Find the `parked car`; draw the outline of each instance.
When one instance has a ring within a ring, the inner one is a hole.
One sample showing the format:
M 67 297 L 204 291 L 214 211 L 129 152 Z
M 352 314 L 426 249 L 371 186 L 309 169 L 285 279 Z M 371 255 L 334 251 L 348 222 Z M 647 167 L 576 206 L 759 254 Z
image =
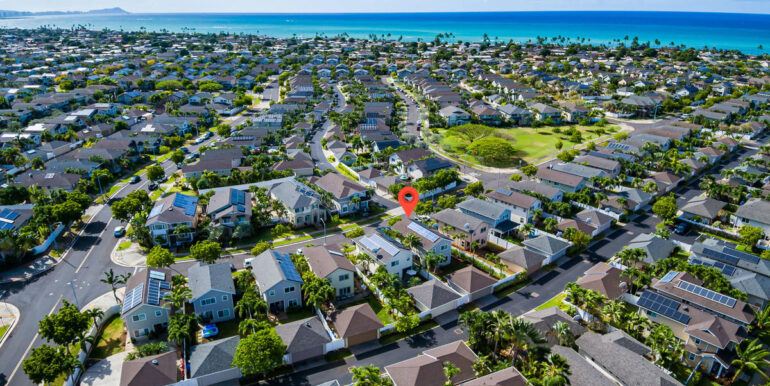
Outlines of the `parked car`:
M 177 169 L 181 169 L 184 165 L 184 163 L 179 163 L 175 166 L 177 166 Z
M 244 265 L 245 269 L 249 270 L 253 269 L 254 258 L 248 258 L 244 260 Z
M 683 235 L 687 234 L 689 230 L 689 223 L 683 222 L 676 227 L 675 232 L 676 234 Z
M 218 329 L 216 325 L 212 323 L 210 324 L 205 324 L 202 330 L 202 334 L 203 338 L 209 338 L 218 335 Z
M 179 150 L 186 154 L 189 153 L 189 149 L 186 147 L 181 147 Z
M 130 180 L 129 179 L 130 183 L 134 184 L 139 182 L 141 178 L 139 177 L 141 176 L 132 176 Z
M 126 232 L 125 228 L 123 226 L 119 226 L 115 228 L 114 229 L 114 236 L 117 237 L 122 237 Z
M 236 272 L 237 270 L 234 264 L 230 263 L 229 265 L 231 272 Z
M 148 185 L 148 189 L 151 191 L 153 191 L 157 189 L 158 187 L 157 183 L 153 182 L 152 182 Z

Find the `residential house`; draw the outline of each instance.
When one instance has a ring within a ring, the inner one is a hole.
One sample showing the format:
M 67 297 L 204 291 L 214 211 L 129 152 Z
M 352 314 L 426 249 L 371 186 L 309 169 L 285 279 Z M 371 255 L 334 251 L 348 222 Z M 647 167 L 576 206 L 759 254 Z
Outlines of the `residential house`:
M 724 202 L 704 196 L 697 196 L 690 199 L 681 209 L 682 213 L 679 218 L 687 219 L 698 223 L 711 224 L 716 220 L 722 218 L 721 211 L 728 204 Z
M 766 238 L 770 237 L 770 202 L 759 198 L 751 198 L 741 205 L 735 213 L 736 221 L 735 226 L 740 228 L 745 225 L 747 225 L 761 228 L 764 232 Z
M 546 257 L 542 264 L 546 265 L 554 262 L 566 254 L 567 249 L 571 246 L 571 243 L 563 239 L 547 233 L 543 233 L 538 236 L 523 241 L 522 243 L 526 248 L 536 252 Z
M 444 363 L 449 362 L 461 370 L 451 378 L 452 384 L 459 384 L 474 378 L 473 364 L 478 360 L 477 356 L 461 339 L 426 351 L 421 355 L 395 363 L 385 367 L 385 372 L 393 382 L 394 386 L 444 386 L 446 379 L 444 372 Z
M 548 308 L 540 310 L 531 310 L 523 314 L 521 318 L 533 324 L 547 340 L 546 345 L 549 347 L 553 347 L 559 344 L 559 338 L 551 333 L 554 325 L 558 322 L 566 323 L 573 337 L 577 338 L 588 330 L 558 307 L 553 306 Z
M 233 297 L 236 293 L 229 264 L 224 263 L 212 264 L 199 263 L 188 268 L 188 278 L 189 286 L 192 291 L 192 297 L 190 302 L 193 303 L 195 314 L 203 320 L 209 321 L 217 323 L 232 320 L 235 316 L 233 305 Z
M 464 110 L 454 105 L 449 105 L 439 110 L 439 115 L 445 119 L 446 119 L 448 127 L 456 126 L 465 124 L 470 122 L 470 114 Z
M 190 353 L 188 358 L 188 362 L 190 366 L 189 378 L 196 380 L 198 385 L 205 384 L 212 384 L 220 382 L 236 380 L 242 377 L 239 367 L 232 367 L 233 361 L 237 347 L 240 341 L 240 337 L 236 335 L 231 337 L 220 339 L 205 343 L 195 345 L 190 347 Z
M 453 239 L 453 244 L 465 250 L 469 250 L 472 243 L 476 243 L 480 246 L 486 245 L 488 237 L 489 224 L 475 217 L 459 211 L 447 208 L 430 216 L 439 226 L 438 230 L 445 235 Z
M 294 228 L 300 228 L 308 226 L 317 226 L 327 219 L 326 212 L 321 203 L 319 194 L 309 187 L 300 182 L 295 180 L 291 180 L 274 184 L 268 188 L 268 193 L 271 198 L 280 201 L 286 209 L 286 213 L 284 217 L 279 220 L 290 225 Z
M 469 295 L 470 302 L 480 299 L 493 293 L 495 284 L 497 280 L 488 274 L 473 266 L 469 265 L 464 268 L 453 272 L 445 276 L 448 285 L 453 289 L 462 295 Z
M 394 239 L 388 236 L 381 230 L 378 230 L 368 235 L 365 235 L 353 240 L 357 249 L 357 253 L 363 253 L 371 257 L 371 260 L 366 267 L 369 272 L 375 272 L 378 266 L 383 266 L 388 273 L 396 275 L 401 279 L 404 271 L 412 268 L 413 264 L 413 252 Z
M 176 383 L 178 379 L 177 351 L 169 351 L 161 354 L 152 355 L 128 361 L 124 361 L 119 365 L 122 366 L 120 372 L 120 386 L 161 386 Z
M 206 208 L 206 213 L 211 219 L 210 227 L 222 227 L 227 230 L 227 234 L 232 234 L 233 230 L 241 224 L 250 224 L 252 212 L 251 193 L 232 188 L 217 190 L 214 195 L 210 197 L 209 202 Z
M 391 154 L 388 160 L 390 166 L 395 166 L 394 171 L 400 174 L 405 174 L 406 165 L 415 161 L 426 158 L 433 157 L 433 155 L 429 150 L 420 148 L 411 148 L 413 149 L 402 150 Z
M 613 386 L 618 384 L 603 373 L 594 365 L 572 348 L 558 345 L 551 347 L 552 352 L 557 354 L 565 359 L 570 369 L 570 373 L 567 377 L 571 385 Z
M 372 308 L 368 303 L 364 303 L 357 305 L 343 308 L 332 314 L 331 321 L 340 338 L 345 340 L 345 347 L 351 347 L 360 344 L 376 340 L 380 338 L 380 330 L 384 326 Z
M 451 263 L 451 248 L 452 240 L 439 232 L 435 232 L 419 222 L 406 218 L 393 224 L 391 228 L 400 234 L 405 236 L 409 234 L 414 234 L 419 238 L 419 242 L 415 248 L 419 255 L 422 257 L 429 252 L 434 253 L 445 258 L 438 265 L 445 266 Z
M 284 362 L 288 364 L 295 364 L 310 359 L 322 356 L 326 353 L 326 344 L 332 341 L 322 322 L 316 315 L 309 318 L 283 324 L 280 324 L 275 327 L 275 331 L 286 346 L 286 353 L 284 357 Z
M 454 164 L 442 158 L 434 157 L 430 157 L 410 162 L 405 165 L 407 175 L 414 180 L 417 180 L 422 178 L 431 176 L 440 170 L 449 169 L 454 167 Z
M 361 211 L 368 211 L 369 201 L 370 197 L 366 188 L 337 173 L 329 173 L 320 178 L 313 178 L 310 182 L 315 184 L 323 190 L 332 194 L 332 203 L 333 208 L 327 208 L 332 212 L 337 212 L 341 217 Z
M 540 167 L 537 172 L 536 176 L 539 182 L 546 184 L 559 189 L 565 193 L 574 193 L 580 190 L 586 186 L 586 179 L 580 176 L 559 171 L 545 167 Z
M 509 209 L 510 213 L 510 220 L 520 225 L 531 223 L 534 215 L 534 212 L 542 208 L 542 202 L 535 197 L 504 188 L 499 188 L 492 192 L 485 195 L 490 202 L 500 204 Z
M 630 279 L 621 277 L 622 270 L 603 262 L 600 262 L 589 269 L 575 282 L 583 288 L 596 291 L 603 295 L 609 299 L 617 299 L 625 293 L 629 291 Z
M 483 200 L 473 197 L 460 202 L 456 207 L 463 213 L 475 217 L 489 224 L 490 224 L 490 233 L 498 238 L 509 233 L 516 228 L 517 224 L 510 221 L 511 213 L 507 206 L 490 201 Z
M 497 255 L 501 260 L 507 264 L 509 269 L 516 272 L 523 270 L 530 275 L 540 270 L 547 257 L 540 253 L 535 251 L 518 245 L 515 245 Z
M 179 246 L 192 242 L 197 222 L 197 204 L 198 198 L 180 193 L 174 193 L 157 201 L 147 217 L 146 225 L 149 229 L 154 241 L 160 239 L 164 240 L 163 245 Z
M 439 280 L 432 279 L 418 285 L 408 288 L 406 291 L 413 299 L 417 308 L 421 312 L 431 311 L 431 317 L 435 318 L 448 312 L 454 311 L 458 305 L 457 301 L 461 296 L 445 284 Z
M 302 304 L 301 286 L 303 282 L 301 277 L 288 254 L 278 252 L 272 249 L 268 249 L 254 258 L 253 266 L 258 268 L 251 271 L 254 276 L 262 297 L 268 305 L 270 312 L 274 313 L 284 311 L 290 308 L 300 307 Z
M 669 240 L 659 237 L 655 234 L 650 234 L 642 233 L 633 238 L 626 247 L 630 249 L 641 249 L 646 253 L 641 262 L 652 265 L 670 256 L 676 248 L 676 244 Z
M 314 246 L 305 248 L 301 251 L 308 263 L 310 270 L 314 272 L 319 278 L 327 279 L 335 291 L 337 299 L 342 299 L 350 297 L 354 295 L 355 275 L 355 268 L 351 262 L 339 251 L 337 246 Z
M 132 275 L 126 282 L 124 299 L 121 310 L 121 317 L 125 323 L 130 339 L 143 339 L 152 333 L 161 333 L 169 324 L 169 311 L 165 303 L 164 295 L 171 291 L 171 281 L 172 271 L 166 268 L 144 268 Z
M 563 199 L 563 191 L 550 185 L 531 180 L 526 181 L 522 180 L 517 182 L 512 182 L 508 185 L 512 190 L 534 196 L 532 193 L 543 196 L 546 199 L 552 202 L 561 202 Z
M 621 171 L 622 165 L 616 160 L 601 157 L 594 155 L 589 154 L 585 155 L 579 156 L 572 161 L 575 163 L 585 165 L 603 171 L 605 176 L 609 178 L 616 178 Z

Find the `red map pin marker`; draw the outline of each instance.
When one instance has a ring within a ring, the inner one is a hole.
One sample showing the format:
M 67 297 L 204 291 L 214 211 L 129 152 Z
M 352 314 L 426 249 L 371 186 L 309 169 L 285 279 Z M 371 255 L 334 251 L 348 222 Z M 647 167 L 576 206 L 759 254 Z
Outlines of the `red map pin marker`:
M 398 200 L 405 212 L 408 218 L 410 216 L 417 204 L 419 200 L 419 194 L 415 188 L 408 186 L 401 189 L 398 195 Z M 411 196 L 407 199 L 407 195 Z

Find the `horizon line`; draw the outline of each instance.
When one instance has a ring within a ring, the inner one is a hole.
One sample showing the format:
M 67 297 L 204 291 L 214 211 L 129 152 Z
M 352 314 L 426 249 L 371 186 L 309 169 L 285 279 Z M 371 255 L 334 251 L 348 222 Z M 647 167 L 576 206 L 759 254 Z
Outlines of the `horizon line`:
M 31 11 L 22 11 L 6 9 L 0 9 L 0 11 L 15 12 L 43 13 L 48 12 L 75 13 L 82 13 L 83 16 L 109 16 L 120 15 L 123 13 L 89 13 L 89 12 L 106 10 L 118 8 L 130 15 L 209 15 L 213 14 L 220 15 L 344 15 L 367 14 L 463 14 L 474 13 L 478 14 L 487 13 L 576 13 L 601 12 L 612 13 L 616 12 L 631 13 L 671 13 L 694 14 L 714 14 L 737 15 L 770 15 L 770 11 L 766 13 L 758 12 L 694 11 L 672 10 L 499 10 L 477 11 L 359 11 L 337 12 L 208 12 L 204 11 L 196 12 L 175 11 L 163 12 L 134 12 L 128 11 L 120 7 L 109 8 L 85 10 L 53 10 Z M 59 15 L 40 15 L 43 16 L 61 16 Z

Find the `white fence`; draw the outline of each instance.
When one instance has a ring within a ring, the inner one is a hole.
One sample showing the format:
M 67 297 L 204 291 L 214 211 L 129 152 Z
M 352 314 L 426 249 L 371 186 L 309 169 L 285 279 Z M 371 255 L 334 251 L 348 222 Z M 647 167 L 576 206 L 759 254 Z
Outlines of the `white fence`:
M 103 310 L 104 314 L 99 320 L 99 325 L 92 325 L 86 335 L 86 337 L 94 336 L 98 334 L 104 322 L 120 312 L 121 304 L 117 304 Z M 68 386 L 72 386 L 77 385 L 80 377 L 82 376 L 83 370 L 79 369 L 76 369 L 72 376 L 67 378 L 65 385 Z M 78 356 L 78 361 L 82 364 L 84 364 L 87 357 L 90 352 L 92 347 L 92 343 L 85 343 L 87 349 L 81 350 Z
M 616 213 L 609 211 L 578 202 L 574 201 L 570 201 L 570 204 L 584 209 L 588 209 L 595 210 L 602 213 L 607 215 L 617 220 L 619 219 L 620 215 Z
M 490 233 L 488 236 L 488 241 L 490 242 L 498 245 L 505 248 L 505 249 L 509 249 L 517 245 L 513 243 L 495 236 Z

